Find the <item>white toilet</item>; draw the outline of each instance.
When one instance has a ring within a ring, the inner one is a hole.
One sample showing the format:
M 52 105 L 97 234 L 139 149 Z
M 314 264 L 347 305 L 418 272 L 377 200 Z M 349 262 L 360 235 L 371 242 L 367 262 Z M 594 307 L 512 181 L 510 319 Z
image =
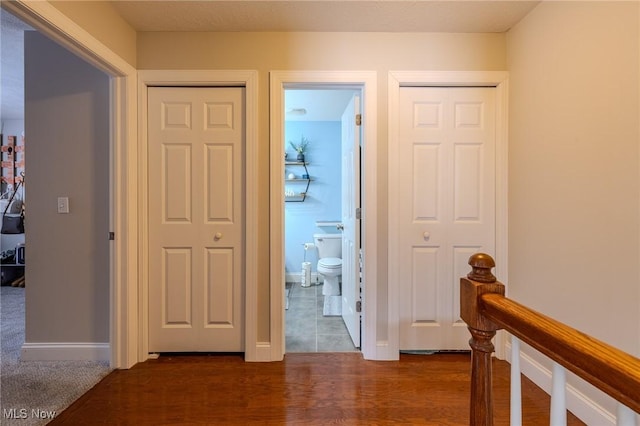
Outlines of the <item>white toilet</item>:
M 314 234 L 314 242 L 318 251 L 318 257 L 317 272 L 324 277 L 323 294 L 325 296 L 323 314 L 326 315 L 341 315 L 340 278 L 342 271 L 342 234 Z

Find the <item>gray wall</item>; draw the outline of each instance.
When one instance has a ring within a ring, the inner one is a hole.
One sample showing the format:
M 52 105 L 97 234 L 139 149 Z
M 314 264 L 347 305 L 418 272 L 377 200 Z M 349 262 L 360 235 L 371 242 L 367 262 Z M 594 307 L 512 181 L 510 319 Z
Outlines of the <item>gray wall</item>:
M 37 32 L 26 32 L 25 37 L 25 118 L 27 184 L 29 193 L 26 217 L 26 343 L 57 342 L 105 343 L 109 341 L 109 244 L 107 240 L 109 215 L 109 77 Z M 70 214 L 57 214 L 57 199 L 60 195 L 69 197 Z

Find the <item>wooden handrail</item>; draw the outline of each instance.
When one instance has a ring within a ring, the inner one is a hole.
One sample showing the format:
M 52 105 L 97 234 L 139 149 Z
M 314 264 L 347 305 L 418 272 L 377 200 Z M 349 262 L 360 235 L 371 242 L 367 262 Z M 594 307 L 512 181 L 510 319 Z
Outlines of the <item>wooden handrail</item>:
M 635 411 L 640 413 L 640 359 L 634 357 L 629 354 L 548 317 L 527 308 L 516 302 L 494 294 L 486 294 L 482 296 L 481 308 L 486 316 L 523 341 L 609 395 Z
M 577 330 L 504 297 L 504 285 L 498 282 L 490 271 L 496 264 L 490 256 L 479 253 L 468 259 L 473 271 L 465 278 L 461 278 L 460 298 L 462 319 L 467 323 L 472 336 L 470 343 L 472 352 L 471 425 L 493 425 L 491 386 L 491 354 L 493 347 L 490 340 L 498 329 L 504 329 L 601 390 L 635 411 L 640 413 L 640 359 L 589 336 Z

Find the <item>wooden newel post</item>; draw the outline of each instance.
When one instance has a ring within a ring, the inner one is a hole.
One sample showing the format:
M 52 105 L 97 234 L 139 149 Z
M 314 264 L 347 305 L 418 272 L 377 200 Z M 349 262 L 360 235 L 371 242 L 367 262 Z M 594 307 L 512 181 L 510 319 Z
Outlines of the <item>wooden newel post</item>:
M 460 296 L 461 318 L 465 321 L 472 336 L 469 342 L 472 352 L 470 425 L 485 426 L 493 426 L 492 371 L 491 356 L 495 348 L 491 341 L 499 327 L 486 318 L 481 311 L 481 295 L 488 293 L 495 293 L 504 295 L 504 285 L 497 281 L 491 270 L 495 265 L 493 258 L 486 254 L 478 253 L 471 256 L 468 263 L 473 268 L 466 278 L 460 279 Z

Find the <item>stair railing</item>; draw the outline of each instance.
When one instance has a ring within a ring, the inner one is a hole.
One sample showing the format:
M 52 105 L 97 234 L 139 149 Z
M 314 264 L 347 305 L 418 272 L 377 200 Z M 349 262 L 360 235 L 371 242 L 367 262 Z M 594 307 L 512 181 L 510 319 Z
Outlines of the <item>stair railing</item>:
M 552 402 L 551 425 L 561 424 L 566 412 L 564 401 L 564 367 L 618 401 L 620 405 L 618 412 L 618 425 L 635 417 L 633 411 L 640 413 L 640 359 L 622 351 L 505 297 L 505 288 L 490 271 L 495 267 L 495 262 L 489 255 L 477 253 L 468 260 L 472 270 L 466 277 L 460 279 L 460 298 L 461 318 L 465 321 L 472 336 L 469 342 L 472 353 L 470 425 L 489 426 L 493 425 L 492 372 L 491 356 L 494 350 L 492 339 L 500 328 L 516 337 L 513 342 L 519 347 L 519 340 L 526 343 L 554 361 L 554 382 L 552 390 Z M 512 374 L 512 391 L 519 392 L 519 366 Z M 517 408 L 512 405 L 512 424 L 519 424 Z M 518 363 L 519 354 L 511 359 Z

